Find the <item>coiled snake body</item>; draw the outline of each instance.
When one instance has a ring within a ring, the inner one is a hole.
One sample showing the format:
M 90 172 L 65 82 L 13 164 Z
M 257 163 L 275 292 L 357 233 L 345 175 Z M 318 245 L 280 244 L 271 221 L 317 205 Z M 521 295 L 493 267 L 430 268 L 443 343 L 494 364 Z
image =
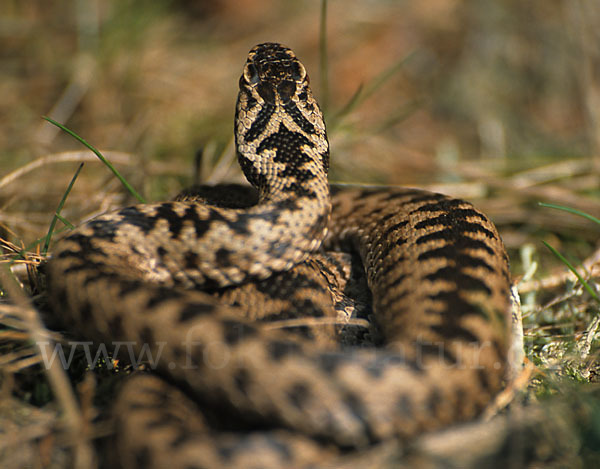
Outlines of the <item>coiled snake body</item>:
M 234 198 L 183 194 L 177 201 L 129 207 L 100 217 L 78 228 L 56 246 L 48 268 L 49 293 L 53 309 L 75 333 L 100 342 L 133 342 L 136 351 L 160 358 L 151 364 L 158 374 L 134 374 L 122 390 L 116 406 L 116 458 L 122 467 L 297 467 L 326 464 L 338 456 L 393 438 L 401 441 L 454 422 L 474 418 L 501 388 L 506 368 L 509 276 L 506 253 L 492 222 L 466 202 L 419 190 L 369 188 L 331 191 L 327 179 L 329 149 L 322 115 L 311 93 L 305 69 L 290 49 L 268 42 L 251 49 L 240 82 L 235 131 L 239 161 L 256 194 L 240 188 Z M 361 313 L 371 317 L 384 343 L 381 347 L 335 346 L 336 329 L 326 325 L 285 329 L 272 327 L 268 320 L 309 316 L 318 324 L 341 313 Z M 354 293 L 363 281 L 368 285 L 368 292 Z

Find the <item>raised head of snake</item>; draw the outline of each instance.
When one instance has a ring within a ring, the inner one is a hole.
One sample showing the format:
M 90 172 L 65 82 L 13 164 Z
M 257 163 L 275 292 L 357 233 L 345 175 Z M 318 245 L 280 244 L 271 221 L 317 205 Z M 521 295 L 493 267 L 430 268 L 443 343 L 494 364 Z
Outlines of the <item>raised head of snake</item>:
M 238 157 L 246 177 L 259 191 L 259 203 L 247 209 L 235 209 L 178 201 L 129 207 L 104 215 L 81 227 L 56 248 L 53 265 L 59 271 L 78 262 L 82 269 L 87 265 L 101 264 L 104 269 L 121 273 L 130 271 L 135 279 L 141 278 L 166 285 L 178 284 L 186 287 L 227 286 L 240 283 L 248 279 L 264 279 L 276 272 L 287 270 L 305 259 L 320 246 L 326 234 L 331 208 L 327 176 L 329 148 L 322 114 L 311 92 L 306 71 L 290 49 L 277 44 L 267 43 L 256 46 L 250 53 L 241 78 L 236 110 L 235 137 Z M 137 266 L 134 273 L 130 266 Z
M 265 43 L 256 46 L 249 53 L 239 84 L 240 89 L 236 106 L 235 137 L 238 160 L 247 178 L 259 191 L 259 203 L 264 205 L 263 211 L 273 203 L 279 214 L 278 218 L 298 236 L 305 232 L 310 238 L 319 240 L 323 238 L 330 211 L 328 176 L 329 148 L 323 116 L 309 86 L 309 78 L 304 67 L 296 57 L 293 51 L 279 44 Z M 293 218 L 293 222 L 284 221 Z
M 494 225 L 469 203 L 417 189 L 383 188 L 338 189 L 331 203 L 327 178 L 328 147 L 322 115 L 311 93 L 305 69 L 287 47 L 268 43 L 251 49 L 240 83 L 235 130 L 237 155 L 248 180 L 259 189 L 259 202 L 252 207 L 186 200 L 128 207 L 99 217 L 75 230 L 56 246 L 48 266 L 48 292 L 53 307 L 70 329 L 90 340 L 131 343 L 140 358 L 150 349 L 158 371 L 197 400 L 175 408 L 170 403 L 185 399 L 164 382 L 146 375 L 142 382 L 135 377 L 126 386 L 116 418 L 125 467 L 223 467 L 238 467 L 235 454 L 248 455 L 246 467 L 312 467 L 324 465 L 323 451 L 337 443 L 340 452 L 397 437 L 403 439 L 478 415 L 502 386 L 509 345 L 506 332 L 510 280 L 506 253 Z M 241 308 L 264 314 L 265 304 L 276 303 L 284 318 L 327 317 L 334 298 L 342 308 L 353 303 L 337 293 L 347 270 L 338 257 L 311 253 L 322 244 L 332 211 L 325 249 L 349 248 L 349 255 L 359 257 L 368 286 L 361 295 L 387 346 L 378 350 L 322 348 L 308 339 L 249 323 Z M 239 287 L 239 296 L 222 302 L 201 290 L 259 280 Z M 254 457 L 275 452 L 277 457 L 265 465 Z M 217 366 L 211 359 L 214 344 L 224 360 Z M 202 422 L 200 409 L 207 414 L 207 430 Z

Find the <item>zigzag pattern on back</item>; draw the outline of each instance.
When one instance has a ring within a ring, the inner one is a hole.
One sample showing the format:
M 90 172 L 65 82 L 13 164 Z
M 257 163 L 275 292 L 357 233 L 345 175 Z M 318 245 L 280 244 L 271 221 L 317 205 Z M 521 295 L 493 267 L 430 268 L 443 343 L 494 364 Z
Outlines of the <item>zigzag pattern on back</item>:
M 509 279 L 507 255 L 493 223 L 466 202 L 415 189 L 368 188 L 349 190 L 328 186 L 329 148 L 322 114 L 311 92 L 305 69 L 290 49 L 270 42 L 253 47 L 244 66 L 236 109 L 235 137 L 239 163 L 256 192 L 230 186 L 184 193 L 176 201 L 129 207 L 99 217 L 75 230 L 57 245 L 48 266 L 48 290 L 53 309 L 73 333 L 98 342 L 133 341 L 137 350 L 160 355 L 155 375 L 132 376 L 122 390 L 116 408 L 116 462 L 122 467 L 305 467 L 334 462 L 336 457 L 388 439 L 406 440 L 424 432 L 476 417 L 501 388 L 507 363 Z M 381 334 L 381 347 L 349 346 L 332 322 L 353 313 L 372 321 L 372 335 Z M 312 319 L 286 330 L 276 323 L 304 318 Z

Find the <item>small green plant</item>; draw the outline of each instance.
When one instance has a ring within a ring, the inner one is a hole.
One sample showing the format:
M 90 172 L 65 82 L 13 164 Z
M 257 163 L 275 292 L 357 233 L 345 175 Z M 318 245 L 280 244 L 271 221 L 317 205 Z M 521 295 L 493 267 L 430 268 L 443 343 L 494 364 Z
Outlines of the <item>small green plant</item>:
M 101 152 L 69 128 L 48 117 L 44 116 L 45 120 L 58 127 L 84 145 L 98 157 L 113 173 L 130 193 L 141 203 L 145 203 L 146 201 L 102 154 Z M 70 230 L 75 227 L 60 214 L 63 208 L 67 198 L 83 166 L 82 162 L 76 171 L 67 188 L 55 212 L 46 236 L 36 241 L 32 246 L 35 246 L 44 240 L 44 245 L 41 252 L 45 255 L 48 251 L 52 236 L 55 230 L 56 224 L 58 220 L 64 223 Z
M 66 226 L 72 229 L 73 225 L 67 220 L 59 214 L 63 208 L 67 198 L 80 172 L 83 167 L 84 163 L 81 163 L 76 171 L 67 188 L 56 210 L 52 220 L 49 227 L 48 232 L 45 238 L 45 242 L 42 251 L 44 255 L 47 253 L 50 243 L 56 224 L 58 220 L 62 221 Z
M 594 289 L 583 277 L 578 271 L 566 258 L 547 242 L 543 241 L 541 242 L 576 276 L 578 280 L 588 292 L 594 300 L 600 304 L 600 299 Z M 599 219 L 579 210 L 568 207 L 553 204 L 539 203 L 540 206 L 564 211 L 581 216 L 600 225 L 600 219 Z
M 46 116 L 42 117 L 52 124 L 58 127 L 65 132 L 70 135 L 85 146 L 97 156 L 113 173 L 130 193 L 141 203 L 146 203 L 145 199 L 139 194 L 106 158 L 102 155 L 100 151 L 70 129 L 54 120 Z

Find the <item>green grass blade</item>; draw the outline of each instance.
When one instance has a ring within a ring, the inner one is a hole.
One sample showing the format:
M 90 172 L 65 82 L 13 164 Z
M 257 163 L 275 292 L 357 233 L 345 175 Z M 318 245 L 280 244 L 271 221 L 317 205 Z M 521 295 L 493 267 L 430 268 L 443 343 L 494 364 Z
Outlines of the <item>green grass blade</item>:
M 146 203 L 145 199 L 125 180 L 116 169 L 98 150 L 74 132 L 63 125 L 44 115 L 43 119 L 58 127 L 62 130 L 70 135 L 84 145 L 98 157 L 113 173 L 130 193 L 141 203 Z
M 320 25 L 319 47 L 320 57 L 320 75 L 321 107 L 324 114 L 327 115 L 329 100 L 328 62 L 327 47 L 327 0 L 321 0 Z
M 332 126 L 336 126 L 341 120 L 359 106 L 381 88 L 384 84 L 401 70 L 413 54 L 410 53 L 374 77 L 371 82 L 364 86 L 361 84 L 349 101 L 343 108 L 334 115 L 330 121 L 333 122 Z
M 66 219 L 59 214 L 60 213 L 55 213 L 55 216 L 64 224 L 65 224 L 67 228 L 72 230 L 73 229 L 76 227 Z
M 60 217 L 60 213 L 73 186 L 80 172 L 84 165 L 82 162 L 77 169 L 68 186 L 60 202 L 53 218 L 50 224 L 48 232 L 46 236 L 44 245 L 42 251 L 44 255 L 47 253 L 57 220 L 59 220 L 59 217 L 64 220 L 64 218 Z
M 543 207 L 552 208 L 565 211 L 573 214 L 581 216 L 587 219 L 600 225 L 600 219 L 599 219 L 579 210 L 568 207 L 540 202 L 538 202 L 538 205 Z
M 600 303 L 600 299 L 592 287 L 588 283 L 579 273 L 567 259 L 554 248 L 546 242 L 542 240 L 542 243 L 562 262 L 566 265 L 577 278 L 589 293 L 596 301 Z
M 364 92 L 361 97 L 362 98 L 359 103 L 367 99 L 372 95 L 382 86 L 402 69 L 406 63 L 413 55 L 413 53 L 410 53 L 383 71 L 378 75 L 365 87 Z
M 329 121 L 329 129 L 331 130 L 336 127 L 339 122 L 347 115 L 358 106 L 359 102 L 363 92 L 364 86 L 363 84 L 360 84 L 355 92 L 344 107 L 333 116 Z
M 395 126 L 401 122 L 407 119 L 411 116 L 418 110 L 422 107 L 423 101 L 422 99 L 415 99 L 417 100 L 410 101 L 402 106 L 396 111 L 392 113 L 389 117 L 372 129 L 372 133 L 378 133 L 383 132 Z

